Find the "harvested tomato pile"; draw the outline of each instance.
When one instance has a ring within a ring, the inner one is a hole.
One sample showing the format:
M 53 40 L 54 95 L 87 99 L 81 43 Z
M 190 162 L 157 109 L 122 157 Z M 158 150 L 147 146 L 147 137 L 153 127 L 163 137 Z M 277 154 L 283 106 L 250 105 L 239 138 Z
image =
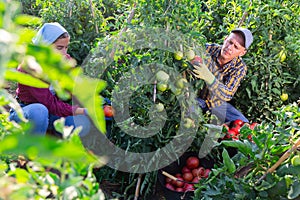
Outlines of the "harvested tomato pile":
M 240 130 L 242 126 L 247 125 L 249 128 L 253 130 L 258 124 L 259 123 L 254 122 L 250 124 L 246 123 L 239 119 L 236 120 L 232 122 L 228 125 L 229 124 L 223 124 L 223 128 L 224 126 L 226 130 L 225 132 L 226 134 L 223 139 L 229 139 L 238 140 L 240 135 Z M 252 136 L 250 135 L 248 135 L 248 139 L 251 140 L 252 140 Z
M 187 158 L 187 159 L 184 166 L 182 167 L 181 172 L 174 175 L 177 179 L 178 180 L 174 180 L 168 177 L 165 178 L 165 187 L 173 191 L 182 192 L 191 191 L 195 191 L 194 184 L 198 183 L 200 179 L 204 178 L 208 178 L 209 174 L 211 171 L 210 169 L 206 169 L 203 167 L 201 165 L 199 158 L 195 156 L 191 156 Z

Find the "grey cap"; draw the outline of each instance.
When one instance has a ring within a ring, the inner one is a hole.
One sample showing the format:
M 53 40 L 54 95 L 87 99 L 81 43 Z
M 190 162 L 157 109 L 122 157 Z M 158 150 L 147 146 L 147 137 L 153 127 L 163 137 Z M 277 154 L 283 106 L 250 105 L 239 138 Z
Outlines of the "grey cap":
M 245 48 L 247 49 L 249 48 L 253 41 L 253 36 L 250 30 L 249 30 L 245 28 L 236 28 L 230 32 L 240 32 L 244 35 L 245 41 Z

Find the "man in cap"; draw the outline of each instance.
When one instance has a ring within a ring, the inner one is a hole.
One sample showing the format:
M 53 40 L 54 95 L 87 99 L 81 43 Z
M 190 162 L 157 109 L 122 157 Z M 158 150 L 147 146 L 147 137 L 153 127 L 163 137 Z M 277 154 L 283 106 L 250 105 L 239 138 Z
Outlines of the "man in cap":
M 212 114 L 216 115 L 221 123 L 235 121 L 233 120 L 239 119 L 248 123 L 249 121 L 244 115 L 228 102 L 232 99 L 247 71 L 247 67 L 242 58 L 246 53 L 253 40 L 252 32 L 245 28 L 235 28 L 225 39 L 223 45 L 211 44 L 206 44 L 206 51 L 209 55 L 206 65 L 199 62 L 199 57 L 196 56 L 194 60 L 190 62 L 194 65 L 194 70 L 193 70 L 195 77 L 202 79 L 206 82 L 206 87 L 202 90 L 200 92 L 198 101 L 201 108 L 205 111 L 210 110 Z

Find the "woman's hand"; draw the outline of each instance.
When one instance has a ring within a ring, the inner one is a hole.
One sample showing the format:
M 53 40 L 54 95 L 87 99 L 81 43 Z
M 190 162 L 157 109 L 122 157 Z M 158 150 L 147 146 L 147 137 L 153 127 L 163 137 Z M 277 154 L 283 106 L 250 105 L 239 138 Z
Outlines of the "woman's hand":
M 75 115 L 87 115 L 87 111 L 86 108 L 80 108 L 80 107 L 75 110 Z

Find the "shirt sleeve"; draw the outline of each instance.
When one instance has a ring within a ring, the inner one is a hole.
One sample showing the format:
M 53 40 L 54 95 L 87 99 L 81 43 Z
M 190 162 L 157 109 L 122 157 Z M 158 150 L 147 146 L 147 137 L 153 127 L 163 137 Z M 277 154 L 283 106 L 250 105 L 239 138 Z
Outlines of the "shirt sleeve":
M 240 65 L 236 66 L 232 73 L 228 76 L 226 78 L 223 82 L 217 78 L 209 87 L 209 89 L 211 92 L 212 96 L 213 96 L 223 101 L 230 101 L 236 92 L 241 82 L 245 76 L 246 74 L 246 67 L 241 63 Z
M 50 88 L 39 88 L 28 86 L 22 84 L 18 84 L 17 92 L 17 96 L 23 101 L 27 103 L 40 103 L 47 107 L 48 111 L 52 114 L 61 117 L 65 117 L 69 116 L 74 115 L 75 111 L 79 106 L 73 106 L 61 100 L 55 95 L 53 95 L 49 89 Z M 21 72 L 26 73 L 22 68 L 21 64 L 17 70 Z
M 50 91 L 49 88 L 38 88 L 22 85 L 23 89 L 27 90 L 29 96 L 30 94 L 31 98 L 30 100 L 34 102 L 30 102 L 27 103 L 32 103 L 37 102 L 42 104 L 46 106 L 51 114 L 58 116 L 63 117 L 74 115 L 75 111 L 78 107 L 79 106 L 73 106 L 60 100 L 57 96 L 53 95 Z

